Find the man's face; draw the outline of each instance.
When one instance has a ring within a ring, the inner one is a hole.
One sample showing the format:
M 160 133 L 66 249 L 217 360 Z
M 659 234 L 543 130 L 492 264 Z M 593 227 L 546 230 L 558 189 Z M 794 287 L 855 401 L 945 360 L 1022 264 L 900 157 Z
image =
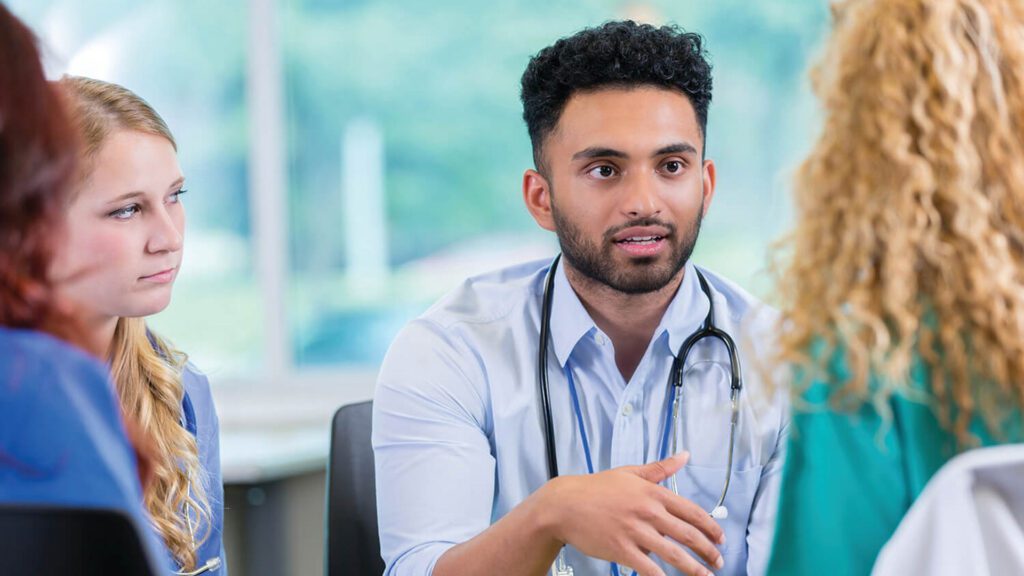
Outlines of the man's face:
M 703 141 L 694 109 L 687 98 L 678 92 L 654 87 L 627 89 L 607 89 L 574 95 L 568 102 L 554 131 L 548 136 L 542 151 L 547 174 L 527 173 L 524 190 L 531 212 L 543 228 L 556 231 L 566 262 L 588 278 L 624 293 L 637 294 L 657 291 L 680 277 L 680 272 L 694 249 L 702 218 L 713 196 L 715 176 L 713 161 L 702 161 Z M 540 192 L 535 203 L 530 200 L 530 179 L 539 186 L 547 185 L 546 193 Z

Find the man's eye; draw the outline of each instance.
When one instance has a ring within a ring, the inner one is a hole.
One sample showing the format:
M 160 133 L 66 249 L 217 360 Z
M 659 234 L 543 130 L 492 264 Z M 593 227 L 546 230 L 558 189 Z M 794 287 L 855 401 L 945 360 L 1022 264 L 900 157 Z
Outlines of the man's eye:
M 683 167 L 682 162 L 676 161 L 670 161 L 665 163 L 665 171 L 669 173 L 677 173 L 682 171 Z
M 609 178 L 615 175 L 615 170 L 612 166 L 606 165 L 600 165 L 590 170 L 590 174 L 595 177 L 603 179 Z

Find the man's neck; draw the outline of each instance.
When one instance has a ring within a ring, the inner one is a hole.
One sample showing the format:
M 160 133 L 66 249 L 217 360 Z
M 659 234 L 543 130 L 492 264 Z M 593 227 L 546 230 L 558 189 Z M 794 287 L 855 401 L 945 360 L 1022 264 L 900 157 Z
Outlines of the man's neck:
M 629 381 L 644 355 L 665 312 L 680 286 L 684 270 L 680 271 L 666 286 L 654 292 L 642 294 L 629 294 L 621 292 L 582 274 L 563 259 L 567 279 L 597 327 L 609 337 L 614 346 L 617 366 L 625 381 Z

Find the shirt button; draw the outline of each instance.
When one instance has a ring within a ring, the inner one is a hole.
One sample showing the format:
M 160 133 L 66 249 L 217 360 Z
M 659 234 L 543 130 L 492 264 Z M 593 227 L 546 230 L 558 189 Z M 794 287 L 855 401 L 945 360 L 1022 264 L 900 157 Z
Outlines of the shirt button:
M 628 404 L 625 404 L 622 410 L 622 414 L 627 417 L 631 415 L 633 411 L 633 407 L 631 403 L 626 403 Z
M 596 340 L 599 345 L 603 346 L 607 343 L 607 339 L 603 334 L 599 333 L 596 336 Z

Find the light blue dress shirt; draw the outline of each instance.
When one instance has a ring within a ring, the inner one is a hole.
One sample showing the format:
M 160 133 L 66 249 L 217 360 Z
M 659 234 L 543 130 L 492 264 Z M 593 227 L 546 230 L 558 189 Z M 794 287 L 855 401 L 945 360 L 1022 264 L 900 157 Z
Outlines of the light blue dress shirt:
M 393 343 L 382 366 L 374 402 L 373 433 L 381 546 L 389 575 L 428 575 L 444 551 L 481 533 L 548 481 L 536 377 L 536 364 L 543 285 L 550 261 L 523 264 L 470 279 L 404 328 Z M 626 383 L 616 365 L 612 342 L 596 326 L 568 282 L 561 265 L 556 272 L 548 371 L 559 469 L 561 474 L 586 474 L 586 462 L 564 370 L 567 365 L 575 380 L 596 471 L 657 461 L 665 418 L 669 370 L 678 347 L 703 321 L 709 306 L 690 263 L 681 285 L 631 379 Z M 731 486 L 726 501 L 730 516 L 721 522 L 727 536 L 722 574 L 760 573 L 764 570 L 771 543 L 787 416 L 784 406 L 766 392 L 752 357 L 772 342 L 773 313 L 741 289 L 713 273 L 705 272 L 715 301 L 715 325 L 732 335 L 741 349 L 745 387 L 741 400 Z M 677 476 L 680 494 L 710 511 L 724 486 L 729 434 L 729 356 L 718 341 L 704 340 L 690 352 L 685 369 L 679 447 L 692 453 L 690 462 Z M 609 575 L 610 563 L 586 557 L 570 547 L 566 555 L 577 576 Z M 661 563 L 669 574 L 679 573 Z

